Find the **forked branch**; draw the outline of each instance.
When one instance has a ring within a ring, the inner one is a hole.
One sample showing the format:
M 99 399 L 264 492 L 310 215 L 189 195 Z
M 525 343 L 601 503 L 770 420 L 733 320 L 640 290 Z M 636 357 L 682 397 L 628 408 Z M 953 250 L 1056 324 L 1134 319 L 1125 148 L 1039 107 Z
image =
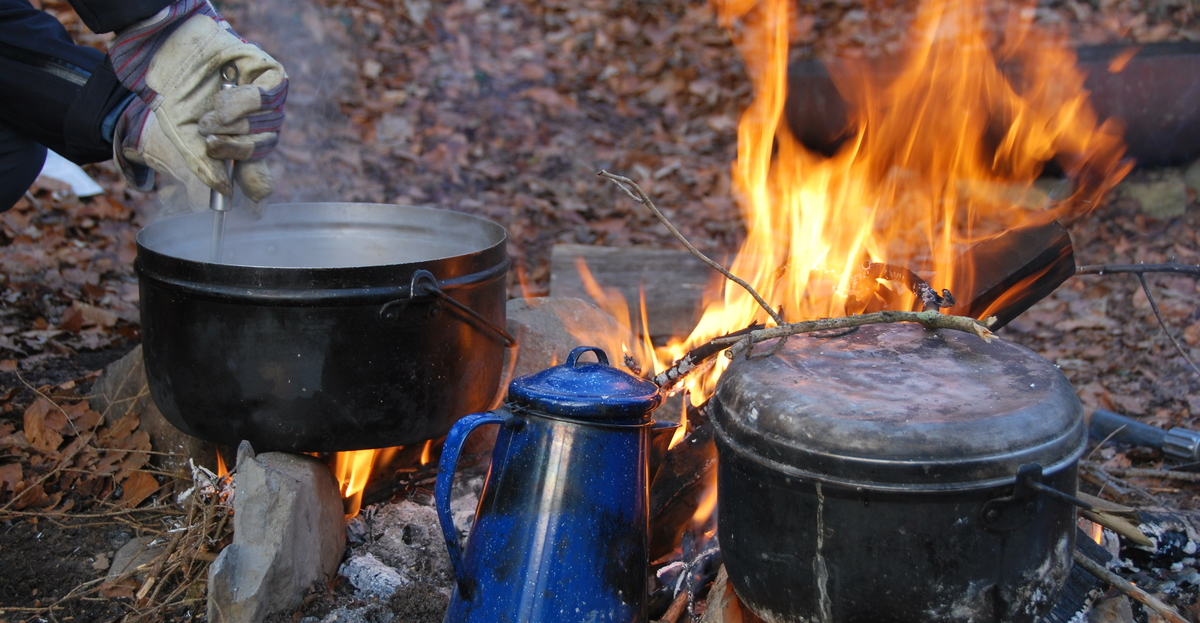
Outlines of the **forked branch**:
M 649 209 L 691 253 L 730 280 L 736 283 L 747 291 L 778 325 L 785 325 L 784 321 L 780 314 L 764 300 L 758 292 L 749 284 L 698 250 L 687 240 L 661 212 L 641 188 L 629 178 L 609 173 L 601 169 L 596 175 L 610 180 L 629 196 Z

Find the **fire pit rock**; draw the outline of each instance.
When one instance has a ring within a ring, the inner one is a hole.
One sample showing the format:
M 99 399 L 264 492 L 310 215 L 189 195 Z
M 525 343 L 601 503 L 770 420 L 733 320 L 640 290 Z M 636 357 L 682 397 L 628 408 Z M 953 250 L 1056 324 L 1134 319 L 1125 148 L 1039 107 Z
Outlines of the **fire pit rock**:
M 336 481 L 323 463 L 307 456 L 272 452 L 255 456 L 248 442 L 243 442 L 238 452 L 234 506 L 234 541 L 221 552 L 209 569 L 209 594 L 207 614 L 209 623 L 256 623 L 272 612 L 293 608 L 299 604 L 306 589 L 314 583 L 333 577 L 345 548 L 344 510 Z

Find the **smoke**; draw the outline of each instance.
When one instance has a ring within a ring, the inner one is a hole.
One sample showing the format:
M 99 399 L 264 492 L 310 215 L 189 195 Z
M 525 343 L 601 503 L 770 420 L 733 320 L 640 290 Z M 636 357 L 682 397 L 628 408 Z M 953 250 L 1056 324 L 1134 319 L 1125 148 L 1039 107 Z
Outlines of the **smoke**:
M 354 92 L 357 67 L 351 52 L 352 43 L 345 29 L 331 26 L 340 24 L 328 16 L 328 11 L 311 0 L 255 0 L 247 2 L 223 3 L 220 8 L 240 35 L 257 44 L 283 64 L 289 76 L 289 93 L 286 105 L 286 120 L 277 150 L 267 160 L 275 182 L 275 192 L 269 199 L 269 203 L 281 203 L 336 200 L 356 175 L 352 154 L 357 150 L 357 137 L 351 131 L 348 117 L 341 111 L 340 102 Z

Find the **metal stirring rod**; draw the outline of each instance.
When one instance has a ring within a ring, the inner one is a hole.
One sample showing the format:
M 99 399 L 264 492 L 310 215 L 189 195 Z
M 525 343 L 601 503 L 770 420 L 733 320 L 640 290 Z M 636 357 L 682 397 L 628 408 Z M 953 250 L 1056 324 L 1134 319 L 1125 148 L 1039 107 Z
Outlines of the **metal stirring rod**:
M 213 229 L 210 250 L 210 263 L 220 263 L 223 255 L 223 244 L 226 212 L 231 209 L 231 198 L 224 195 L 214 188 L 210 192 L 209 208 L 213 211 Z M 220 89 L 224 91 L 238 86 L 238 81 L 240 73 L 235 63 L 231 60 L 220 68 Z M 225 160 L 224 165 L 226 174 L 230 181 L 232 194 L 234 160 Z

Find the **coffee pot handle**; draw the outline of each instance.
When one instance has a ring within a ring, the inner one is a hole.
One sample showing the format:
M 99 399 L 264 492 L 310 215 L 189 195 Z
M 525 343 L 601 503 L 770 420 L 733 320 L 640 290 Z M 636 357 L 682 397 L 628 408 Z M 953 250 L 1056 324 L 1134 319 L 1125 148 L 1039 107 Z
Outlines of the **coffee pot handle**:
M 507 419 L 491 412 L 468 415 L 459 420 L 451 430 L 447 437 L 442 450 L 435 490 L 435 501 L 440 524 L 447 546 L 449 557 L 455 573 L 460 595 L 464 600 L 470 600 L 474 584 L 467 575 L 464 564 L 461 544 L 451 515 L 450 502 L 453 482 L 458 462 L 463 446 L 471 433 L 480 426 L 488 424 L 503 424 Z

